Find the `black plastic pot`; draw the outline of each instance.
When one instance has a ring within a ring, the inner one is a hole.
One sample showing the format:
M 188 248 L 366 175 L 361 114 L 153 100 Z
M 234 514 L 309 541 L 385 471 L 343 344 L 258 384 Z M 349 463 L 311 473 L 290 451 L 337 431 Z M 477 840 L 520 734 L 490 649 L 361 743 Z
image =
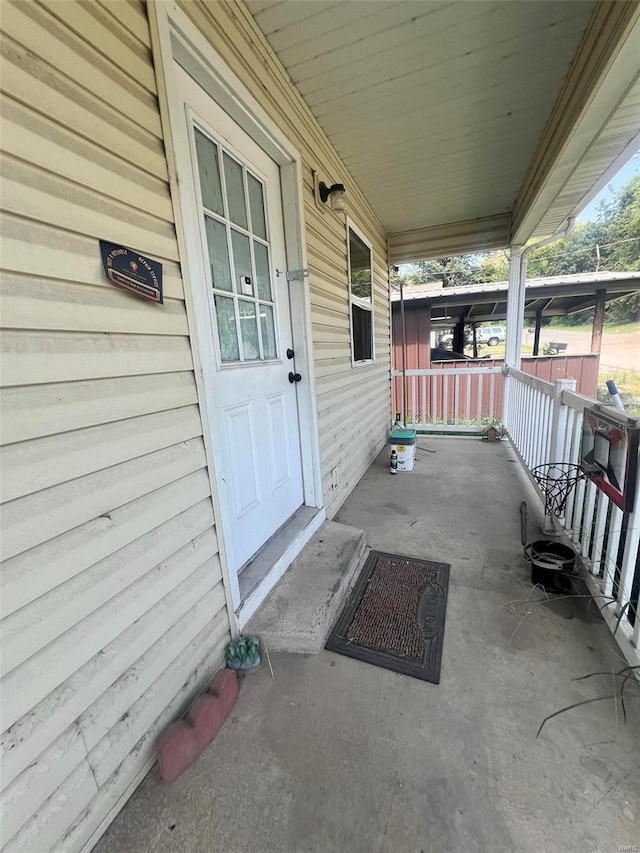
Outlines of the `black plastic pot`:
M 537 540 L 525 546 L 525 558 L 530 561 L 532 569 L 531 574 L 532 583 L 541 585 L 546 591 L 553 592 L 568 593 L 572 591 L 571 576 L 575 565 L 576 553 L 572 548 L 562 543 L 551 540 Z

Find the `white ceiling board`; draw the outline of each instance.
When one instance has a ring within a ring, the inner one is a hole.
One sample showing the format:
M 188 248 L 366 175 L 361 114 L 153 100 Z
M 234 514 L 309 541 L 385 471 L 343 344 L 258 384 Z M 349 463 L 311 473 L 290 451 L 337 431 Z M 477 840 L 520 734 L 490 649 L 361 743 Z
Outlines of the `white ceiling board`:
M 359 152 L 368 159 L 368 151 L 376 145 L 375 155 L 380 155 L 380 146 L 388 145 L 399 152 L 404 144 L 413 144 L 420 132 L 423 146 L 438 154 L 447 148 L 435 144 L 440 140 L 459 140 L 463 145 L 463 137 L 469 133 L 493 145 L 498 137 L 489 138 L 489 132 L 513 132 L 520 129 L 526 130 L 531 138 L 531 116 L 537 114 L 549 102 L 545 96 L 533 96 L 525 102 L 517 101 L 504 103 L 496 98 L 490 100 L 468 101 L 463 97 L 453 99 L 449 102 L 430 109 L 426 115 L 415 115 L 410 111 L 402 111 L 399 116 L 389 116 L 386 122 L 372 120 L 368 127 L 364 122 L 359 129 L 367 133 L 364 146 L 361 135 L 351 130 L 337 130 L 332 136 L 335 144 L 341 146 L 346 155 L 351 150 Z M 410 123 L 409 133 L 398 133 L 406 129 L 401 126 L 403 121 Z
M 346 151 L 350 147 L 368 157 L 365 150 L 376 145 L 376 155 L 380 154 L 381 148 L 386 145 L 395 151 L 412 146 L 418 141 L 436 155 L 446 148 L 435 144 L 439 141 L 460 139 L 469 134 L 490 144 L 498 141 L 493 132 L 502 129 L 495 126 L 498 121 L 508 121 L 505 130 L 510 131 L 525 128 L 531 134 L 529 114 L 533 110 L 538 110 L 546 98 L 542 95 L 538 98 L 535 94 L 525 101 L 501 101 L 495 96 L 480 100 L 468 101 L 462 96 L 420 114 L 403 111 L 397 116 L 389 116 L 385 122 L 372 117 L 364 145 L 349 131 L 343 135 L 339 130 L 334 135 Z M 477 133 L 478 126 L 490 132 Z M 406 129 L 402 121 L 410 121 L 410 127 Z
M 400 0 L 340 0 L 333 2 L 286 0 L 271 4 L 248 0 L 249 10 L 373 208 L 390 233 L 510 213 L 592 14 L 597 0 Z M 612 126 L 607 149 L 602 138 L 600 157 L 620 143 L 621 135 Z M 591 174 L 585 164 L 582 180 L 586 182 Z
M 371 30 L 376 30 L 381 26 L 379 13 L 383 8 L 381 3 L 372 4 L 357 2 L 341 2 L 337 8 L 331 7 L 313 16 L 313 33 L 312 40 L 314 53 L 324 52 L 337 46 L 343 34 L 353 32 L 350 25 L 357 24 L 361 27 Z M 308 30 L 306 26 L 303 34 L 300 27 L 294 25 L 285 27 L 270 33 L 269 38 L 272 44 L 289 66 L 293 66 L 297 62 L 307 60 L 309 49 Z M 397 7 L 393 12 L 394 20 L 398 17 L 400 11 Z M 435 8 L 446 4 L 433 2 L 431 5 Z M 408 19 L 412 16 L 412 12 L 409 8 L 406 13 Z
M 433 79 L 445 78 L 453 72 L 463 73 L 472 69 L 483 68 L 485 64 L 503 61 L 512 57 L 521 61 L 536 58 L 550 40 L 557 40 L 556 31 L 560 29 L 568 33 L 576 30 L 576 19 L 548 24 L 544 27 L 538 24 L 532 33 L 513 34 L 513 24 L 498 17 L 495 13 L 493 26 L 487 26 L 486 16 L 473 16 L 448 32 L 432 34 L 433 43 L 428 50 L 421 49 L 425 39 L 417 39 L 407 44 L 400 43 L 389 50 L 386 46 L 388 39 L 386 34 L 380 40 L 382 48 L 365 56 L 350 55 L 350 60 L 345 66 L 331 65 L 329 70 L 315 72 L 313 77 L 296 79 L 295 68 L 287 69 L 311 106 L 339 99 L 352 92 L 365 91 L 388 81 L 400 91 L 404 90 L 416 74 L 431 75 Z M 531 39 L 545 36 L 535 52 L 530 50 Z
M 343 26 L 319 38 L 303 39 L 294 47 L 282 52 L 282 59 L 296 83 L 308 80 L 336 68 L 349 69 L 367 57 L 385 53 L 394 47 L 409 51 L 412 43 L 427 33 L 437 34 L 447 26 L 446 19 L 453 22 L 458 14 L 452 4 L 412 2 L 391 5 L 384 3 L 350 2 L 342 4 L 355 10 L 355 27 Z M 373 13 L 365 13 L 367 8 L 372 9 Z M 386 64 L 383 56 L 381 65 Z
M 376 160 L 376 166 L 368 171 L 369 178 L 377 182 L 383 177 L 390 175 L 399 175 L 416 171 L 426 171 L 438 167 L 442 159 L 441 155 L 426 153 L 424 145 L 418 142 L 412 145 L 408 143 L 397 151 L 392 148 L 380 153 Z M 494 150 L 498 154 L 503 151 L 510 153 L 517 152 L 519 144 L 528 140 L 530 134 L 526 131 L 511 131 L 494 146 L 489 144 L 484 140 L 473 134 L 467 139 L 464 149 L 464 156 L 468 158 L 474 158 L 484 163 Z M 357 163 L 363 159 L 355 154 L 353 158 L 345 156 L 344 161 L 349 168 L 353 162 Z M 461 156 L 461 152 L 457 147 L 454 151 L 453 146 L 449 156 Z M 451 143 L 458 141 L 451 138 Z
M 278 4 L 281 0 L 246 0 L 246 4 L 249 9 L 254 16 L 260 13 L 265 11 L 265 10 Z
M 254 16 L 261 29 L 266 35 L 270 35 L 286 26 L 293 26 L 305 20 L 312 18 L 326 10 L 336 6 L 335 2 L 320 0 L 289 1 L 266 4 L 262 8 L 254 9 L 258 4 L 248 1 L 247 6 Z
M 446 30 L 439 33 L 432 32 L 430 38 L 432 42 L 428 50 L 421 50 L 425 36 L 391 45 L 385 38 L 381 48 L 365 53 L 362 47 L 357 54 L 350 53 L 344 65 L 336 62 L 326 63 L 330 66 L 318 73 L 309 68 L 309 76 L 303 76 L 303 69 L 298 69 L 296 83 L 303 95 L 311 101 L 321 102 L 328 98 L 341 96 L 359 88 L 363 79 L 367 82 L 376 83 L 417 70 L 441 63 L 464 42 L 457 40 L 453 43 Z M 478 11 L 471 13 L 465 23 L 470 37 L 472 32 L 482 32 L 482 28 L 491 29 L 484 14 Z M 492 6 L 484 3 L 477 7 L 490 11 Z
M 309 103 L 317 118 L 332 132 L 340 127 L 344 132 L 362 123 L 361 116 L 368 120 L 372 113 L 386 113 L 387 117 L 399 112 L 398 106 L 404 107 L 403 111 L 426 114 L 433 105 L 446 103 L 458 98 L 492 94 L 502 100 L 525 103 L 533 96 L 545 95 L 547 101 L 553 102 L 555 93 L 547 89 L 537 91 L 534 77 L 543 76 L 563 79 L 564 69 L 559 71 L 551 60 L 570 34 L 561 28 L 556 31 L 559 37 L 549 38 L 535 57 L 526 52 L 526 40 L 519 40 L 513 51 L 500 57 L 489 52 L 483 57 L 460 57 L 456 62 L 453 58 L 436 66 L 405 74 L 404 70 L 394 78 L 374 85 L 370 80 L 362 78 L 360 89 L 333 100 L 320 103 Z M 527 80 L 526 89 L 505 85 L 505 80 L 518 76 Z M 419 110 L 416 110 L 416 95 L 419 95 Z

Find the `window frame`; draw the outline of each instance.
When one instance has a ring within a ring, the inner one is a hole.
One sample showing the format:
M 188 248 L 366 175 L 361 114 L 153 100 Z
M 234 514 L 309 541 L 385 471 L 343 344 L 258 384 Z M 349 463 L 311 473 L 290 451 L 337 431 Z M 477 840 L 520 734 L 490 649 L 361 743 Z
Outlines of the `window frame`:
M 348 290 L 348 302 L 351 360 L 352 367 L 356 368 L 374 364 L 376 359 L 375 346 L 375 318 L 374 295 L 374 274 L 373 249 L 370 241 L 350 217 L 346 217 L 347 278 Z M 353 295 L 351 281 L 351 254 L 350 230 L 369 248 L 370 258 L 371 280 L 371 303 Z M 371 359 L 355 360 L 355 348 L 353 314 L 353 305 L 371 313 Z

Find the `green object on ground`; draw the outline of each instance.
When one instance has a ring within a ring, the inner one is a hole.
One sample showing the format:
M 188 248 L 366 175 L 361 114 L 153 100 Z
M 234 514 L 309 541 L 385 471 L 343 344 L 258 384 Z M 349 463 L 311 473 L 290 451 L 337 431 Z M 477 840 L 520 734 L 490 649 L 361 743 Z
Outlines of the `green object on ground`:
M 227 665 L 230 668 L 236 670 L 243 670 L 253 668 L 259 666 L 261 662 L 261 658 L 259 652 L 259 637 L 254 637 L 247 639 L 240 635 L 237 640 L 229 642 L 225 649 Z

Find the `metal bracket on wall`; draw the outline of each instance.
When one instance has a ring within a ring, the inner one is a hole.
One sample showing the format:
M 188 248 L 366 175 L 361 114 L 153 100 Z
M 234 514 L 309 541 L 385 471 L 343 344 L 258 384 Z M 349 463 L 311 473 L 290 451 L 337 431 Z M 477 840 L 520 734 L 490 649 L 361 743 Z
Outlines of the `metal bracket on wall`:
M 286 277 L 287 281 L 303 280 L 309 276 L 309 268 L 305 268 L 286 272 Z

